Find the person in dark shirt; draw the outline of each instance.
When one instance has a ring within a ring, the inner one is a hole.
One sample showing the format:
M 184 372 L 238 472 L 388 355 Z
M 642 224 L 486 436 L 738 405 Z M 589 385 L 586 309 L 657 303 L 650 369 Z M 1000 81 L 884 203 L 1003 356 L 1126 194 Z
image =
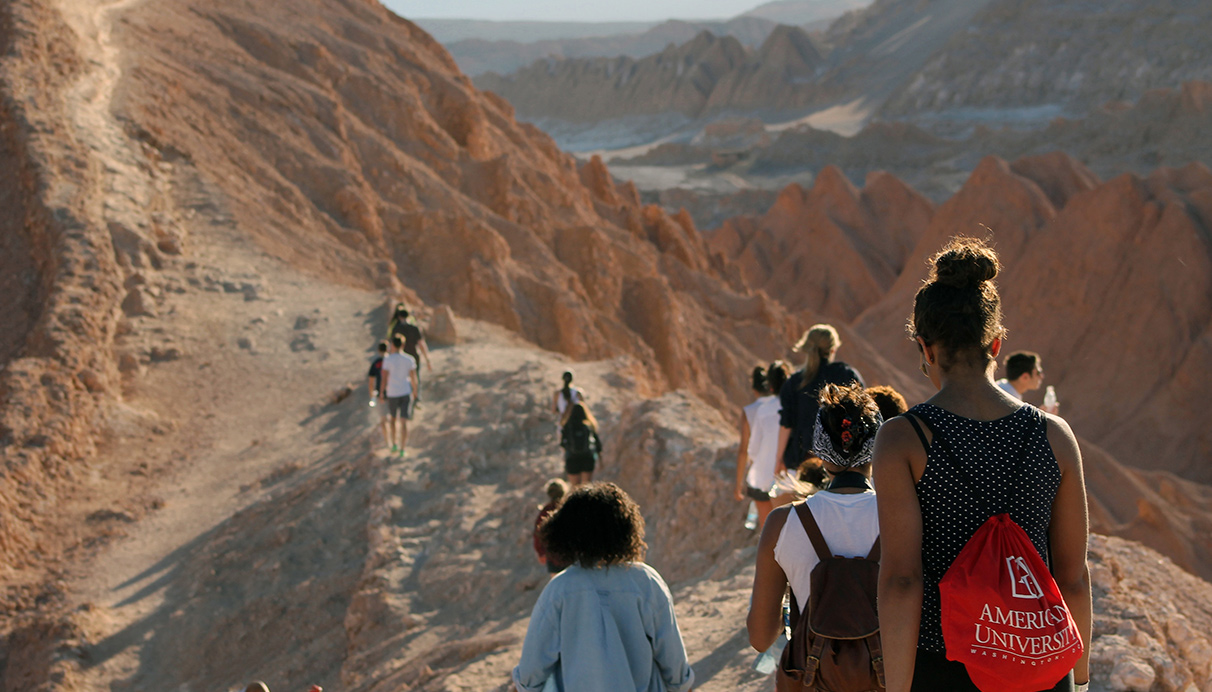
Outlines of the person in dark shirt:
M 380 413 L 380 424 L 386 444 L 390 445 L 386 402 L 379 400 L 379 395 L 382 390 L 382 365 L 388 349 L 388 341 L 380 341 L 377 348 L 377 355 L 371 364 L 368 373 L 368 386 L 371 406 L 378 406 Z
M 421 380 L 419 367 L 423 357 L 427 372 L 432 370 L 427 344 L 422 331 L 410 317 L 410 313 L 403 304 L 398 304 L 389 325 L 388 339 L 398 334 L 404 339 L 403 352 L 413 357 L 418 366 L 417 373 L 418 386 Z M 413 398 L 414 406 L 419 397 L 419 387 Z
M 779 448 L 776 464 L 776 474 L 797 469 L 807 460 L 814 457 L 812 452 L 814 427 L 819 407 L 818 394 L 826 384 L 845 386 L 856 382 L 865 387 L 865 383 L 859 372 L 844 362 L 833 360 L 841 343 L 837 330 L 829 324 L 818 324 L 811 327 L 795 346 L 795 351 L 805 353 L 805 365 L 786 380 L 779 392 L 782 409 L 780 415 Z

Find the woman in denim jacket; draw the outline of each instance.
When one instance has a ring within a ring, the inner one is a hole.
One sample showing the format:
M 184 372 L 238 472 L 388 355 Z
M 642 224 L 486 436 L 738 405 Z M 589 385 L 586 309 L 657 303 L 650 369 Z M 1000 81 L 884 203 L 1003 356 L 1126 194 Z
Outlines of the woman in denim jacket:
M 593 483 L 576 488 L 541 527 L 549 554 L 572 566 L 553 577 L 541 594 L 532 613 L 519 664 L 512 672 L 513 682 L 519 692 L 542 692 L 551 677 L 560 692 L 616 692 L 623 689 L 653 692 L 689 692 L 694 680 L 677 623 L 669 589 L 657 571 L 644 563 L 644 522 L 638 507 L 623 490 L 613 483 Z

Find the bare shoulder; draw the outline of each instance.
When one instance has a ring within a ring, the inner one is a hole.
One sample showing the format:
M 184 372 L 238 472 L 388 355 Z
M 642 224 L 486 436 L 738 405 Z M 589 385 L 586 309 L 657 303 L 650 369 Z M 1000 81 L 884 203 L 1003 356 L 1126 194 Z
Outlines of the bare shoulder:
M 773 550 L 773 544 L 776 543 L 781 532 L 793 507 L 792 503 L 774 508 L 767 517 L 763 527 L 759 543 L 759 550 L 764 546 L 768 546 Z
M 887 420 L 879 429 L 876 439 L 877 456 L 887 457 L 889 453 L 908 452 L 913 449 L 920 449 L 921 445 L 916 432 L 909 420 L 900 416 Z
M 1081 456 L 1078 442 L 1068 423 L 1058 415 L 1045 413 L 1048 441 L 1062 470 L 1080 468 L 1081 462 Z
M 765 526 L 767 527 L 776 526 L 781 530 L 794 506 L 794 504 L 786 504 L 775 508 L 768 514 Z

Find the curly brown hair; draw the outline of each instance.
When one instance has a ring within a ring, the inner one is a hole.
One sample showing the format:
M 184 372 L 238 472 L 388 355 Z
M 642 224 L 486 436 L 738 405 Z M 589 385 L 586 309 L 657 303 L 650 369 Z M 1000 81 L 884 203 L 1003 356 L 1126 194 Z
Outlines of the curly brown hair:
M 867 392 L 875 402 L 879 409 L 882 417 L 887 421 L 891 418 L 904 413 L 909 409 L 903 396 L 891 386 L 882 385 L 867 388 Z
M 590 569 L 643 560 L 646 550 L 644 521 L 638 506 L 619 486 L 608 482 L 594 482 L 578 487 L 565 497 L 560 507 L 539 527 L 548 552 L 564 564 L 576 563 L 585 568 Z

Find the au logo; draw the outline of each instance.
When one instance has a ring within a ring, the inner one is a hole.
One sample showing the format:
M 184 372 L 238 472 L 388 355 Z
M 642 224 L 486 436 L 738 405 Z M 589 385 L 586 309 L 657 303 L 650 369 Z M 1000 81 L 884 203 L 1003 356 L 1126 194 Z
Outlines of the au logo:
M 1036 578 L 1022 557 L 1012 556 L 1006 559 L 1007 567 L 1011 581 L 1013 598 L 1036 599 L 1044 596 Z

